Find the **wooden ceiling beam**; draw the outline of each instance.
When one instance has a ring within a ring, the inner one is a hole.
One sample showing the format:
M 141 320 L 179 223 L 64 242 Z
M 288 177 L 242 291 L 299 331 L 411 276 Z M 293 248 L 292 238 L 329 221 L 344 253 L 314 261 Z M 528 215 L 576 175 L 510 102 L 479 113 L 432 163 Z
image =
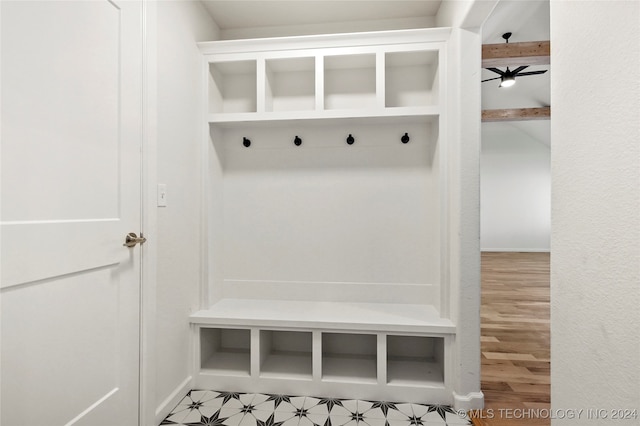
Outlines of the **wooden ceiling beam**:
M 482 46 L 482 68 L 511 66 L 528 65 L 543 65 L 550 64 L 550 41 L 535 41 L 533 42 L 505 43 L 497 44 L 487 44 Z
M 485 110 L 482 111 L 482 122 L 493 122 L 516 121 L 546 120 L 550 119 L 551 113 L 551 107 L 541 107 L 538 108 L 501 109 Z

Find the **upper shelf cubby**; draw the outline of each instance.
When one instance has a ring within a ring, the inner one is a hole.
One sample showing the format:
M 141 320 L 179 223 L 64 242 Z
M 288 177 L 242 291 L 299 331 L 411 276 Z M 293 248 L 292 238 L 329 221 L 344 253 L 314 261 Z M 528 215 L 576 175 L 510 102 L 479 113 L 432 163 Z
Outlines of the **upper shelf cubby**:
M 215 124 L 294 120 L 339 119 L 345 118 L 415 116 L 439 116 L 441 107 L 445 72 L 440 69 L 445 66 L 443 58 L 449 29 L 424 29 L 368 33 L 209 42 L 199 44 L 208 67 L 209 83 L 209 122 Z
M 267 59 L 265 66 L 266 70 L 265 87 L 265 111 L 310 111 L 315 109 L 316 105 L 315 89 L 316 85 L 315 57 L 305 58 L 281 58 Z
M 324 57 L 324 106 L 326 110 L 341 109 L 368 109 L 376 105 L 376 54 L 365 54 L 328 56 Z
M 209 63 L 209 112 L 214 113 L 249 113 L 257 111 L 257 69 L 255 60 L 244 60 L 242 61 L 215 62 Z
M 385 53 L 385 107 L 414 107 L 436 105 L 438 101 L 438 86 L 437 82 L 438 70 L 438 51 L 390 52 Z

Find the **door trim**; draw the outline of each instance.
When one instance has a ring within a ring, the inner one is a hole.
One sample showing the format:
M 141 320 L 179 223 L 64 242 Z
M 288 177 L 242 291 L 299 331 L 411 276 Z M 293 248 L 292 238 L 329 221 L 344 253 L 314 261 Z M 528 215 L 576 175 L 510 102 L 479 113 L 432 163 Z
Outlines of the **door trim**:
M 148 240 L 141 251 L 142 255 L 141 264 L 140 349 L 139 426 L 155 425 L 155 396 L 157 359 L 155 355 L 156 341 L 154 332 L 156 323 L 157 241 L 158 236 L 156 198 L 157 176 L 157 84 L 157 7 L 155 2 L 142 1 L 143 58 L 142 107 L 143 126 L 142 133 L 142 168 L 141 232 L 148 236 Z

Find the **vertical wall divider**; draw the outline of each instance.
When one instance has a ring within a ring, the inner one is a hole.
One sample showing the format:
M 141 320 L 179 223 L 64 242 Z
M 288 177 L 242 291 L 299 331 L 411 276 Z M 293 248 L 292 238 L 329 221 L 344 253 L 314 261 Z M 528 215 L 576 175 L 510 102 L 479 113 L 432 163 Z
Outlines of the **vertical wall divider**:
M 445 359 L 441 360 L 442 365 L 444 382 L 444 386 L 448 388 L 453 388 L 453 378 L 455 373 L 454 369 L 454 365 L 458 362 L 455 358 L 456 354 L 455 347 L 455 335 L 450 336 L 444 336 L 444 358 Z
M 451 279 L 450 248 L 450 240 L 449 209 L 451 201 L 449 191 L 449 174 L 451 171 L 449 165 L 449 153 L 450 147 L 447 141 L 445 118 L 441 115 L 438 119 L 439 123 L 438 127 L 439 147 L 439 161 L 440 173 L 439 186 L 440 220 L 441 224 L 440 229 L 440 314 L 441 318 L 451 318 L 451 308 L 450 283 Z
M 192 357 L 192 362 L 194 371 L 200 371 L 202 363 L 201 356 L 201 344 L 200 331 L 201 327 L 197 325 L 193 324 L 191 325 L 190 330 L 191 335 L 194 340 L 194 344 L 192 346 L 193 350 Z
M 447 56 L 447 46 L 441 44 L 438 55 L 439 66 L 438 73 L 438 108 L 441 113 L 438 118 L 438 136 L 440 177 L 439 181 L 440 213 L 440 296 L 440 317 L 445 318 L 451 318 L 452 301 L 450 288 L 451 284 L 450 243 L 451 238 L 450 231 L 450 205 L 449 182 L 451 178 L 450 160 L 450 137 L 448 132 L 447 113 L 449 108 L 448 101 L 452 89 L 448 87 L 446 78 L 449 72 L 450 65 Z
M 376 55 L 376 106 L 381 109 L 385 108 L 386 100 L 386 77 L 385 58 L 386 52 L 377 52 Z
M 322 377 L 322 335 L 321 331 L 315 330 L 312 333 L 312 377 L 314 381 L 320 381 Z
M 379 385 L 386 385 L 387 381 L 387 333 L 377 333 L 377 381 Z
M 203 120 L 201 128 L 201 137 L 203 142 L 200 145 L 200 196 L 202 200 L 200 211 L 200 224 L 201 228 L 200 245 L 201 256 L 200 260 L 201 264 L 200 271 L 200 287 L 199 285 L 200 298 L 199 303 L 200 309 L 206 309 L 211 305 L 210 276 L 208 264 L 210 260 L 209 243 L 209 235 L 211 210 L 209 206 L 210 188 L 209 170 L 210 142 L 210 126 L 208 120 Z M 210 113 L 210 105 L 209 92 L 211 83 L 210 64 L 206 58 L 203 58 L 202 63 L 201 79 L 207 89 L 202 91 L 202 104 L 201 109 L 204 117 L 209 117 Z M 199 333 L 199 329 L 192 329 L 192 334 Z M 194 362 L 200 357 L 192 356 Z M 156 4 L 151 7 L 155 8 Z M 199 342 L 199 334 L 197 339 Z
M 256 107 L 257 113 L 263 113 L 266 111 L 267 85 L 267 77 L 266 60 L 264 56 L 258 56 L 256 64 L 256 97 Z
M 319 54 L 315 55 L 315 107 L 316 111 L 323 111 L 325 107 L 324 98 L 325 97 L 324 90 L 325 85 L 324 64 L 324 56 Z
M 265 353 L 268 352 L 268 348 L 262 346 L 268 342 L 263 342 L 260 338 L 260 330 L 252 327 L 251 331 L 250 354 L 251 364 L 251 370 L 250 374 L 253 379 L 258 378 L 260 374 L 261 364 Z

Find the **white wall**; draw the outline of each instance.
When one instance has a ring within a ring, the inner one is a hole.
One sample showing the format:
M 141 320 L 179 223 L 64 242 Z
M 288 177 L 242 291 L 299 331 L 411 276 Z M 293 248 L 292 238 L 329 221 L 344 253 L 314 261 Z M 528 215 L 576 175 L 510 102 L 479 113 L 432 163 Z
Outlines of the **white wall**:
M 188 315 L 199 308 L 200 299 L 201 255 L 200 251 L 201 229 L 201 171 L 200 162 L 202 119 L 199 108 L 202 101 L 202 57 L 195 42 L 216 39 L 218 30 L 200 2 L 182 1 L 162 1 L 157 3 L 157 128 L 158 182 L 166 184 L 168 191 L 168 207 L 158 208 L 156 313 L 156 403 L 159 417 L 163 417 L 177 402 L 174 397 L 183 397 L 190 384 L 186 382 L 191 372 L 191 345 Z
M 554 143 L 551 159 L 552 181 L 551 330 L 551 392 L 553 409 L 581 408 L 588 409 L 640 409 L 640 195 L 640 81 L 636 72 L 640 69 L 640 1 L 619 2 L 551 1 L 551 12 L 553 77 L 551 90 L 553 111 L 551 136 Z M 594 424 L 616 423 L 610 420 L 588 421 Z M 553 420 L 552 425 L 572 423 L 565 420 Z M 637 419 L 617 422 L 635 424 Z M 586 419 L 571 424 L 588 424 Z
M 550 247 L 551 204 L 550 147 L 535 137 L 535 132 L 528 133 L 524 131 L 522 125 L 515 126 L 509 123 L 482 123 L 481 181 L 481 247 L 483 251 L 548 251 Z M 549 121 L 536 121 L 525 124 L 537 127 L 544 132 L 549 132 Z
M 252 285 L 243 297 L 257 298 L 255 281 L 290 283 L 280 292 L 269 292 L 269 298 L 288 299 L 301 285 L 315 287 L 316 291 L 301 295 L 304 299 L 326 300 L 337 295 L 327 293 L 327 285 L 374 284 L 392 293 L 401 285 L 424 287 L 428 293 L 428 304 L 439 307 L 439 246 L 432 243 L 439 240 L 439 171 L 436 157 L 437 133 L 428 124 L 403 122 L 359 126 L 352 123 L 294 129 L 274 130 L 268 128 L 228 130 L 224 135 L 225 173 L 223 182 L 217 181 L 212 185 L 224 185 L 224 224 L 222 232 L 225 250 L 223 269 L 229 287 Z M 343 290 L 339 295 L 342 301 L 363 302 L 380 295 L 358 295 L 350 301 Z M 397 303 L 416 303 L 415 293 L 397 294 Z M 358 141 L 352 146 L 345 144 L 344 137 L 353 131 Z M 249 136 L 254 142 L 249 150 L 241 145 L 243 135 Z M 300 148 L 292 145 L 294 134 L 300 134 L 304 141 Z M 411 142 L 405 145 L 398 138 L 404 131 L 410 134 Z

